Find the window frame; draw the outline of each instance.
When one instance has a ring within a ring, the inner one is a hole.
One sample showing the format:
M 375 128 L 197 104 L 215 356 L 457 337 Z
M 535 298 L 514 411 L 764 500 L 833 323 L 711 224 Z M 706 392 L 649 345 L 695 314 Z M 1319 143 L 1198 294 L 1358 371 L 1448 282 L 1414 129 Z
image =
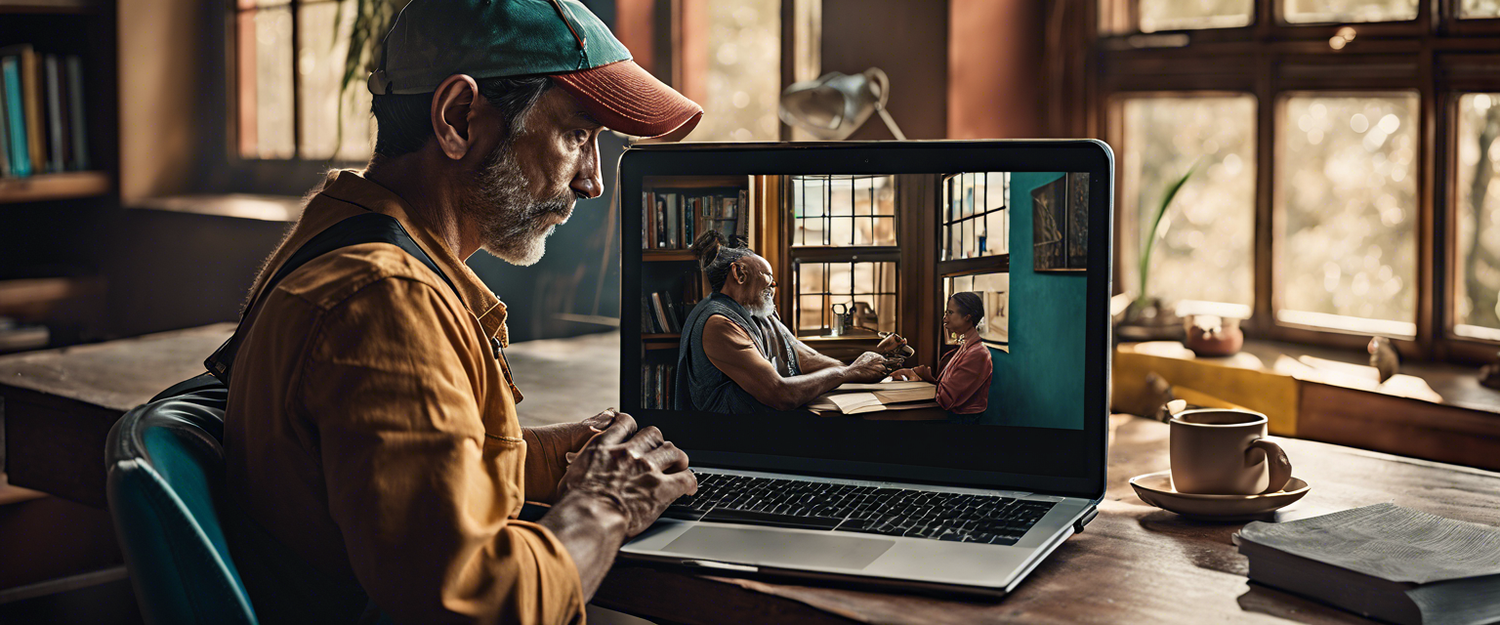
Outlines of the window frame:
M 1491 362 L 1500 342 L 1454 335 L 1456 236 L 1456 108 L 1459 95 L 1476 92 L 1500 94 L 1500 44 L 1492 36 L 1500 33 L 1500 18 L 1457 20 L 1458 0 L 1419 1 L 1417 19 L 1405 22 L 1367 23 L 1287 24 L 1280 19 L 1281 0 L 1256 0 L 1249 26 L 1221 29 L 1104 33 L 1099 15 L 1110 14 L 1115 24 L 1139 17 L 1138 0 L 1100 0 L 1084 3 L 1066 31 L 1083 43 L 1090 58 L 1079 65 L 1088 118 L 1082 124 L 1115 146 L 1123 146 L 1123 99 L 1159 95 L 1182 97 L 1231 93 L 1252 95 L 1257 101 L 1253 311 L 1243 328 L 1254 338 L 1353 348 L 1363 347 L 1370 335 L 1280 322 L 1276 318 L 1275 233 L 1279 223 L 1277 154 L 1281 146 L 1277 121 L 1288 95 L 1311 92 L 1413 91 L 1418 95 L 1417 198 L 1416 245 L 1417 251 L 1415 336 L 1393 341 L 1406 358 Z M 1115 228 L 1117 293 L 1123 288 L 1120 259 L 1133 244 L 1121 228 Z M 1338 51 L 1328 41 L 1344 26 L 1354 27 L 1357 37 Z M 1127 223 L 1123 189 L 1116 185 L 1116 223 Z
M 1012 172 L 951 172 L 938 177 L 934 202 L 937 207 L 932 219 L 936 236 L 933 242 L 935 253 L 934 274 L 939 295 L 937 299 L 942 306 L 946 306 L 946 288 L 948 280 L 959 277 L 1001 273 L 1010 274 L 1010 261 L 1011 249 L 1007 243 L 1007 252 L 1001 254 L 944 260 L 944 254 L 950 241 L 944 237 L 944 228 L 949 224 L 944 209 L 946 188 L 955 177 L 967 174 L 986 174 L 986 187 L 988 191 L 988 173 L 1001 173 L 1005 175 L 1008 189 Z M 956 347 L 949 341 L 940 325 L 929 330 L 940 355 Z M 1010 198 L 1006 196 L 1004 206 L 997 210 L 1006 212 L 1006 233 L 1010 232 L 1011 205 Z M 989 211 L 975 211 L 977 215 Z M 965 216 L 957 221 L 973 218 Z M 1009 349 L 1007 341 L 1005 349 Z
M 787 277 L 792 288 L 781 289 L 782 309 L 789 312 L 792 320 L 788 327 L 801 338 L 800 317 L 801 286 L 800 263 L 831 263 L 892 262 L 895 275 L 895 300 L 898 304 L 895 313 L 894 327 L 899 334 L 905 332 L 902 324 L 906 317 L 903 313 L 902 297 L 906 286 L 903 258 L 904 221 L 901 216 L 901 196 L 903 192 L 898 177 L 892 177 L 895 210 L 891 216 L 871 215 L 877 219 L 892 219 L 894 246 L 838 246 L 834 245 L 800 246 L 793 243 L 798 220 L 792 213 L 796 186 L 792 181 L 793 175 L 780 175 L 779 180 L 780 201 L 785 211 L 782 221 L 780 267 L 776 268 L 778 275 Z M 849 337 L 849 340 L 861 340 L 869 337 Z M 850 214 L 855 220 L 861 216 Z

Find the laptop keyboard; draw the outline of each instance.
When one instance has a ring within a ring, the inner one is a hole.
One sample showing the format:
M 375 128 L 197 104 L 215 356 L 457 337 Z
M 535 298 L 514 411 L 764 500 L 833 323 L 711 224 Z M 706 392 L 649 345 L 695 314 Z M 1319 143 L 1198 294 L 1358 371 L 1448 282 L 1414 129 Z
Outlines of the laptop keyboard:
M 1054 505 L 1050 502 L 1023 500 L 1008 497 L 887 488 L 722 474 L 698 473 L 699 492 L 676 500 L 663 514 L 665 518 L 842 531 L 954 541 L 1010 545 L 1015 543 Z

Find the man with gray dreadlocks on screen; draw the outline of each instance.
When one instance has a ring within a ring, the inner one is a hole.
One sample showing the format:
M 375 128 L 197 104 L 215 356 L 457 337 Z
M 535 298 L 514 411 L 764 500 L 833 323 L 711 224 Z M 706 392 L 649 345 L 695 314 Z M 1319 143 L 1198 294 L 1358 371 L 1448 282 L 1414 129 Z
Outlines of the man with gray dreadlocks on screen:
M 777 317 L 774 304 L 776 284 L 771 265 L 747 246 L 740 236 L 731 242 L 714 230 L 699 236 L 692 247 L 712 292 L 695 306 L 683 324 L 684 330 L 677 363 L 675 409 L 705 411 L 724 414 L 754 414 L 794 410 L 846 382 L 876 382 L 886 376 L 892 365 L 880 353 L 866 352 L 848 365 L 817 352 L 799 340 Z M 902 339 L 894 334 L 876 348 L 883 353 L 896 348 Z

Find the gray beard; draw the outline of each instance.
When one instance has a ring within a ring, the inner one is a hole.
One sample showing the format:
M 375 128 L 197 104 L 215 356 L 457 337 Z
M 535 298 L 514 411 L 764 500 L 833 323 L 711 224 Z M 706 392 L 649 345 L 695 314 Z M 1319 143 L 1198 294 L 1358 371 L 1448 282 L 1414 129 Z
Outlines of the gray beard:
M 752 316 L 767 320 L 775 314 L 774 301 L 774 292 L 767 288 L 762 294 L 760 299 L 750 304 L 745 306 Z
M 460 203 L 460 210 L 477 223 L 481 236 L 481 248 L 495 256 L 516 265 L 529 266 L 539 261 L 545 253 L 545 240 L 557 227 L 549 222 L 551 217 L 560 216 L 563 224 L 571 216 L 573 197 L 571 191 L 552 199 L 538 200 L 529 193 L 530 183 L 506 142 L 497 147 L 479 172 L 474 192 L 466 201 Z

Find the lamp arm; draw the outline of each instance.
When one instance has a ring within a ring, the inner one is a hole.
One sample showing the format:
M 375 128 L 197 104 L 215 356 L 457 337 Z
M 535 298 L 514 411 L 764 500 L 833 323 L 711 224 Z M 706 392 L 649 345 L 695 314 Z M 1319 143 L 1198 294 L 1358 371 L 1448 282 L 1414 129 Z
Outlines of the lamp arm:
M 897 140 L 907 140 L 904 134 L 899 128 L 891 116 L 886 110 L 883 104 L 878 104 L 874 107 L 887 127 Z

